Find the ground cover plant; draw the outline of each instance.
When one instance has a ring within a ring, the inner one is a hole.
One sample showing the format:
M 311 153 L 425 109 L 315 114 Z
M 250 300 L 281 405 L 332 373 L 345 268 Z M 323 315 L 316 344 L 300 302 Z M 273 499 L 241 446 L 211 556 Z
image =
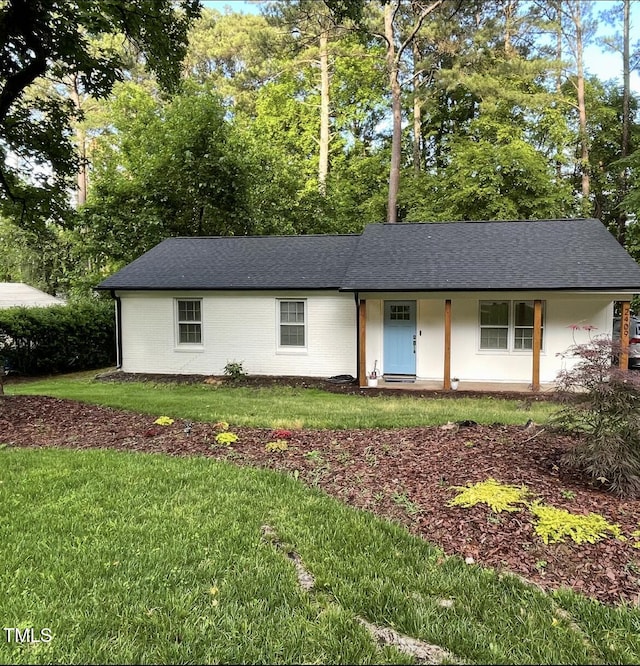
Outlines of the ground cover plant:
M 16 456 L 16 478 L 24 472 L 24 492 L 19 498 L 26 516 L 50 493 L 52 478 L 41 471 L 52 466 L 46 456 L 71 455 L 59 468 L 71 465 L 73 452 L 51 450 L 52 447 L 80 449 L 77 460 L 89 460 L 86 449 L 118 448 L 128 460 L 180 458 L 170 473 L 177 483 L 164 498 L 145 499 L 144 484 L 154 487 L 142 469 L 124 473 L 111 459 L 84 475 L 79 469 L 68 478 L 82 478 L 83 493 L 64 492 L 69 517 L 76 496 L 80 509 L 74 522 L 60 527 L 67 536 L 86 523 L 86 505 L 100 507 L 107 501 L 99 497 L 89 502 L 85 495 L 114 466 L 116 479 L 105 484 L 116 495 L 117 477 L 141 479 L 137 506 L 118 506 L 128 521 L 137 526 L 123 541 L 144 552 L 146 531 L 164 544 L 170 522 L 174 531 L 190 525 L 204 542 L 219 529 L 236 533 L 238 524 L 227 525 L 226 511 L 216 509 L 218 493 L 234 496 L 238 506 L 227 518 L 246 523 L 253 539 L 259 539 L 257 523 L 273 525 L 279 539 L 297 552 L 317 581 L 312 595 L 300 597 L 314 609 L 282 627 L 295 627 L 305 646 L 266 656 L 280 638 L 273 625 L 256 628 L 244 661 L 354 661 L 356 663 L 404 660 L 389 648 L 380 654 L 352 626 L 358 617 L 443 647 L 465 663 L 637 663 L 640 660 L 640 615 L 635 607 L 640 592 L 639 503 L 589 488 L 575 478 L 564 476 L 557 463 L 575 440 L 552 432 L 545 426 L 526 424 L 537 405 L 520 399 L 508 407 L 496 399 L 499 409 L 519 417 L 516 425 L 480 425 L 441 414 L 439 423 L 409 427 L 300 428 L 300 413 L 282 419 L 277 407 L 285 387 L 278 387 L 271 402 L 247 402 L 247 418 L 255 425 L 244 425 L 210 404 L 207 423 L 181 411 L 187 404 L 188 386 L 154 383 L 152 392 L 141 392 L 151 409 L 139 412 L 29 394 L 27 383 L 8 385 L 11 394 L 0 402 L 0 441 L 10 446 L 0 456 Z M 594 543 L 576 543 L 570 539 L 547 544 L 535 531 L 534 516 L 525 506 L 519 511 L 493 511 L 485 502 L 465 508 L 451 503 L 459 490 L 494 479 L 505 485 L 527 490 L 527 498 L 573 514 L 600 514 L 625 540 L 606 535 Z M 370 524 L 358 528 L 324 503 L 327 495 L 367 512 L 356 516 L 377 514 L 407 528 L 382 523 L 391 531 L 393 546 Z M 269 490 L 249 490 L 238 495 L 235 465 L 218 474 L 215 461 L 269 469 L 284 475 L 265 482 Z M 69 378 L 49 381 L 49 389 L 99 402 L 104 396 L 104 383 Z M 23 556 L 43 540 L 42 533 L 24 537 L 24 527 L 15 524 L 16 503 L 7 507 L 14 535 L 7 541 L 7 553 L 16 548 Z M 201 645 L 186 628 L 173 627 L 206 616 L 190 597 L 178 612 L 171 631 L 178 631 L 181 644 Z M 160 660 L 152 649 L 128 638 L 120 651 L 96 655 L 125 655 L 119 660 Z M 356 395 L 329 396 L 360 400 L 365 417 L 380 412 L 378 399 Z M 186 470 L 196 464 L 211 464 L 209 483 L 201 487 Z M 207 503 L 216 523 L 187 517 L 189 505 Z M 246 558 L 235 566 L 236 553 L 214 557 L 226 561 L 225 575 L 241 576 Z M 235 628 L 225 625 L 226 637 L 235 639 L 254 626 L 243 614 Z M 149 506 L 163 506 L 172 521 L 145 522 Z M 190 579 L 181 559 L 172 557 L 165 564 L 174 577 Z M 168 641 L 165 661 L 197 658 Z M 34 454 L 41 486 L 31 501 L 26 490 L 38 486 L 26 471 Z M 94 532 L 109 539 L 111 523 L 98 511 Z M 288 611 L 297 617 L 291 597 L 273 592 Z M 96 572 L 89 571 L 80 586 L 97 586 Z M 120 635 L 117 616 L 107 625 L 108 636 Z M 54 647 L 42 646 L 39 660 L 51 661 Z M 233 433 L 238 439 L 228 443 L 215 442 L 221 432 Z M 113 601 L 116 615 L 129 618 L 119 597 Z M 260 512 L 245 522 L 254 494 Z M 455 412 L 465 401 L 438 399 Z M 289 494 L 287 484 L 310 494 L 303 499 Z M 220 601 L 219 575 L 209 587 L 217 590 L 210 602 Z M 210 654 L 193 647 L 202 662 L 213 659 Z M 12 605 L 26 588 L 12 587 Z M 230 648 L 214 644 L 224 662 Z M 310 390 L 310 401 L 322 400 L 317 387 Z M 0 494 L 15 490 L 15 485 L 0 484 Z M 464 618 L 443 611 L 466 608 Z M 160 624 L 155 637 L 166 635 L 168 624 Z M 271 571 L 263 577 L 274 581 L 283 577 Z M 155 456 L 131 456 L 129 451 L 155 453 Z M 34 656 L 28 649 L 18 654 L 25 661 Z M 122 580 L 137 581 L 128 568 Z M 349 653 L 345 644 L 366 645 Z M 41 569 L 35 561 L 22 573 Z M 270 410 L 254 413 L 258 403 Z M 195 500 L 191 497 L 191 487 L 202 496 Z M 42 392 L 43 382 L 30 386 Z M 121 585 L 116 594 L 129 595 Z

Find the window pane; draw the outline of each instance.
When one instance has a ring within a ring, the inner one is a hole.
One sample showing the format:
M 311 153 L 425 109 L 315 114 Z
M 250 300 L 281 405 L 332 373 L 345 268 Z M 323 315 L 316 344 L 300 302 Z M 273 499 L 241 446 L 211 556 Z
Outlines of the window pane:
M 486 327 L 481 329 L 481 339 L 480 343 L 481 349 L 507 349 L 507 338 L 508 328 L 496 328 Z
M 201 324 L 179 324 L 179 343 L 201 343 Z
M 520 350 L 529 350 L 533 349 L 533 328 L 515 328 L 514 348 Z
M 291 323 L 304 323 L 304 301 L 280 301 L 280 320 L 282 324 Z
M 508 321 L 509 307 L 508 302 L 492 302 L 484 301 L 480 303 L 480 322 L 482 326 L 508 326 Z
M 520 350 L 533 350 L 533 328 L 516 328 L 515 331 L 514 344 L 514 348 Z M 541 330 L 541 347 L 543 343 L 543 330 Z
M 178 301 L 178 317 L 179 321 L 201 321 L 200 305 L 201 307 L 200 301 Z
M 390 320 L 410 320 L 410 305 L 390 305 Z
M 283 346 L 305 346 L 304 333 L 304 326 L 298 325 L 281 325 L 280 329 L 281 335 L 280 344 Z
M 514 305 L 515 327 L 524 326 L 528 326 L 532 327 L 534 323 L 534 307 L 532 302 L 515 302 Z

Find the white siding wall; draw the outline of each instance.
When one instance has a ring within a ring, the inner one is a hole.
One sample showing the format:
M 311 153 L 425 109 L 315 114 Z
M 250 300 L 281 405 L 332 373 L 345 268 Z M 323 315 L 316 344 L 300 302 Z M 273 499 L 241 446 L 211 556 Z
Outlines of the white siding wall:
M 124 372 L 220 375 L 229 361 L 242 362 L 244 370 L 250 374 L 328 377 L 339 374 L 356 374 L 356 308 L 353 295 L 334 292 L 216 292 L 119 292 L 122 308 L 122 368 Z M 307 336 L 307 349 L 278 350 L 277 346 L 278 336 L 278 301 L 282 298 L 306 300 Z M 202 345 L 189 349 L 176 344 L 175 300 L 180 298 L 202 298 Z
M 491 293 L 476 293 L 435 294 L 426 299 L 421 293 L 385 294 L 360 294 L 367 302 L 366 346 L 367 370 L 373 369 L 374 360 L 378 360 L 378 367 L 384 373 L 383 360 L 383 308 L 384 300 L 417 300 L 416 374 L 418 379 L 442 380 L 444 368 L 444 298 L 452 298 L 451 375 L 467 381 L 516 382 L 530 382 L 532 378 L 532 351 L 480 351 L 479 300 L 533 300 L 540 297 L 545 303 L 543 347 L 540 362 L 540 380 L 545 383 L 554 381 L 558 371 L 568 363 L 557 356 L 574 343 L 587 342 L 590 334 L 582 328 L 573 332 L 572 325 L 597 327 L 590 335 L 612 335 L 613 301 L 629 299 L 629 295 L 607 295 L 572 293 Z

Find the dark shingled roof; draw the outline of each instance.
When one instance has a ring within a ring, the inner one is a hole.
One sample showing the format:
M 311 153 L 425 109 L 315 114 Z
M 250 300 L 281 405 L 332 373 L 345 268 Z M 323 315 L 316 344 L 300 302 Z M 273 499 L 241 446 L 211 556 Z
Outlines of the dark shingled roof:
M 336 289 L 352 291 L 559 290 L 618 290 L 640 292 L 640 267 L 600 222 L 594 219 L 490 222 L 463 222 L 368 225 L 361 235 L 338 235 L 169 238 L 100 284 L 98 289 L 161 290 L 201 290 Z
M 180 237 L 167 239 L 101 283 L 98 289 L 159 290 L 206 289 L 224 290 L 271 289 L 337 289 L 341 286 L 347 266 L 352 258 L 359 239 L 359 235 L 310 235 L 306 236 L 216 237 Z
M 365 230 L 343 282 L 343 288 L 364 291 L 370 290 L 445 291 L 455 290 L 604 289 L 640 289 L 640 267 L 598 219 L 574 219 L 570 220 L 549 220 L 369 225 Z

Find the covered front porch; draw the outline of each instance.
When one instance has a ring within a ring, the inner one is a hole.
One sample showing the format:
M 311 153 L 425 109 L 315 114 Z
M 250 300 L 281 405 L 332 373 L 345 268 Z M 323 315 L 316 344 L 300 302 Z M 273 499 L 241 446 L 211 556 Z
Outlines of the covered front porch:
M 507 394 L 516 393 L 528 394 L 534 392 L 532 384 L 524 382 L 487 382 L 467 380 L 459 382 L 455 390 L 459 392 L 480 393 L 503 393 Z M 376 389 L 390 389 L 411 392 L 430 392 L 453 391 L 452 386 L 445 390 L 443 381 L 417 379 L 413 381 L 386 381 L 382 376 L 377 380 Z M 557 386 L 553 383 L 541 383 L 536 393 L 554 392 Z M 362 388 L 371 388 L 366 380 Z
M 619 301 L 622 320 L 621 333 L 623 350 L 629 343 L 630 302 L 625 295 L 607 293 L 497 292 L 475 293 L 362 293 L 356 295 L 357 308 L 358 384 L 366 389 L 375 367 L 378 388 L 412 391 L 451 391 L 499 393 L 537 393 L 554 391 L 557 373 L 572 362 L 563 355 L 571 345 L 587 341 L 591 335 L 611 335 L 615 302 Z M 398 345 L 408 363 L 408 369 L 398 372 Z M 629 356 L 623 353 L 620 358 L 620 367 L 627 369 Z M 502 312 L 506 320 L 493 317 L 493 306 L 497 313 Z

